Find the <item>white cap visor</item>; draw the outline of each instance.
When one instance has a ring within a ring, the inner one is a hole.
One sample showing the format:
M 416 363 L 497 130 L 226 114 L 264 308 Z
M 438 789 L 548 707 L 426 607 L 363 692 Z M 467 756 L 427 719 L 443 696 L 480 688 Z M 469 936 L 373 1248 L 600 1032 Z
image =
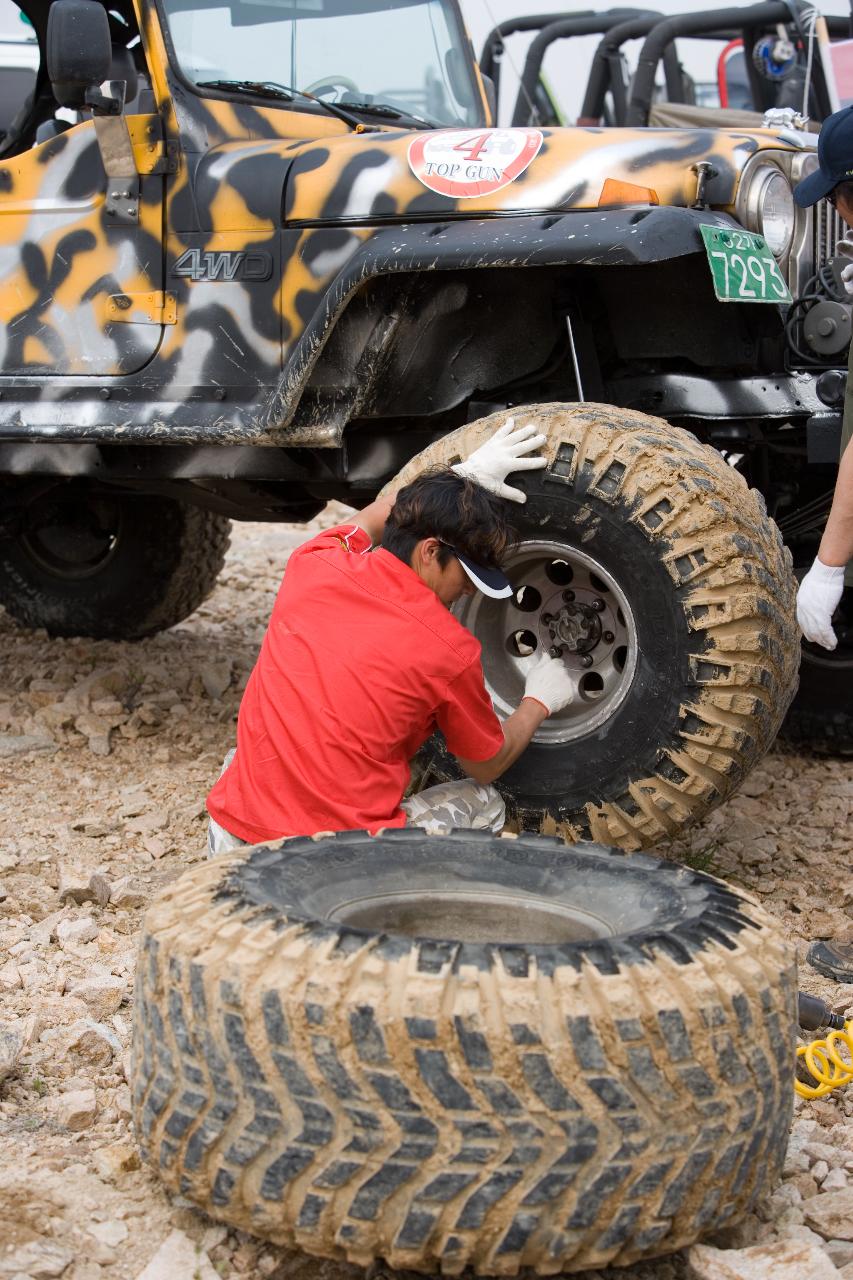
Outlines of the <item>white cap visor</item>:
M 508 579 L 501 570 L 482 566 L 454 548 L 458 561 L 469 578 L 479 590 L 489 597 L 498 599 L 510 597 L 513 593 L 513 589 Z

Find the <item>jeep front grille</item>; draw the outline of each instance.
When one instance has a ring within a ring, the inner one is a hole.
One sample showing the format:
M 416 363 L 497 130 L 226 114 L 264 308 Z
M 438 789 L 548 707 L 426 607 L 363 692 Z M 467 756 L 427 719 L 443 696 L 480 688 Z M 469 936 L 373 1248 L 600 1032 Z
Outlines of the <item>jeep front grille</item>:
M 819 200 L 813 210 L 813 236 L 812 240 L 813 252 L 812 257 L 813 267 L 816 272 L 830 258 L 835 254 L 837 243 L 845 234 L 846 226 L 837 212 L 826 200 Z
M 786 273 L 790 290 L 795 299 L 801 297 L 810 286 L 810 282 L 821 267 L 835 255 L 838 242 L 842 239 L 846 231 L 844 222 L 826 200 L 822 200 L 810 209 L 798 211 L 797 228 L 788 261 Z

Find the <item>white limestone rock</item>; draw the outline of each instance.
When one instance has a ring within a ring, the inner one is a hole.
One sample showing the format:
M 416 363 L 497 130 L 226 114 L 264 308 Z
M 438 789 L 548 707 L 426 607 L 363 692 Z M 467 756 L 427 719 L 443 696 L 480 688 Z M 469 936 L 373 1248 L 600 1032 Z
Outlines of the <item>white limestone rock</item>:
M 118 1010 L 126 991 L 126 983 L 122 978 L 112 975 L 87 977 L 69 989 L 69 995 L 81 1000 L 86 1004 L 95 1022 L 103 1022 Z
M 13 1280 L 17 1276 L 27 1276 L 34 1280 L 54 1280 L 62 1275 L 75 1259 L 71 1251 L 56 1242 L 45 1237 L 37 1237 L 25 1243 L 11 1246 L 6 1250 L 0 1244 L 0 1280 Z
M 721 1250 L 705 1245 L 695 1245 L 689 1250 L 688 1258 L 691 1280 L 838 1280 L 838 1270 L 826 1253 L 812 1242 L 793 1239 L 786 1239 L 774 1243 L 764 1244 L 741 1250 Z
M 143 1270 L 137 1275 L 136 1280 L 221 1280 L 207 1256 L 183 1231 L 175 1229 L 162 1243 Z
M 823 1193 L 804 1202 L 803 1207 L 807 1224 L 820 1234 L 824 1240 L 836 1239 L 853 1242 L 853 1188 Z
M 50 1108 L 57 1123 L 74 1132 L 79 1132 L 90 1127 L 94 1123 L 97 1113 L 97 1102 L 94 1088 L 85 1088 L 64 1093 L 50 1099 Z

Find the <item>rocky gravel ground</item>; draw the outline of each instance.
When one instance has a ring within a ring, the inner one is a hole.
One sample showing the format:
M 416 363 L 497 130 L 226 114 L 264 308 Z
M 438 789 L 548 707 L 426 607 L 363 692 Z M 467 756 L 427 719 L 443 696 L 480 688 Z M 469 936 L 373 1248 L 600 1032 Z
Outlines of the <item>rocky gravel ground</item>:
M 205 1280 L 233 1276 L 299 1280 L 361 1280 L 361 1269 L 286 1253 L 209 1221 L 180 1199 L 171 1200 L 138 1161 L 129 1124 L 128 1054 L 135 941 L 144 906 L 157 889 L 205 856 L 205 797 L 234 738 L 236 715 L 288 552 L 324 521 L 341 519 L 341 508 L 331 508 L 311 526 L 238 525 L 220 584 L 205 606 L 174 630 L 137 644 L 52 639 L 20 629 L 0 611 L 0 1280 Z M 741 885 L 760 896 L 804 954 L 810 939 L 853 935 L 850 816 L 853 809 L 853 763 L 793 755 L 777 748 L 749 778 L 738 795 L 665 853 Z M 587 1277 L 635 1280 L 812 1280 L 853 1279 L 853 1086 L 822 1101 L 798 1104 L 783 1182 L 753 1217 L 684 1256 Z M 801 984 L 853 1018 L 853 986 L 834 985 L 803 966 Z

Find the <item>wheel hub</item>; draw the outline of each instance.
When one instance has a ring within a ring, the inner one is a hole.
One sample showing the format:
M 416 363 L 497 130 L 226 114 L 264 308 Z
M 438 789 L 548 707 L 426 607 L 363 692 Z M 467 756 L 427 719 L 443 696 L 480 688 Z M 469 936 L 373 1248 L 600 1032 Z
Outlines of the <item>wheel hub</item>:
M 544 652 L 565 663 L 575 693 L 569 706 L 544 720 L 534 740 L 561 744 L 596 730 L 613 715 L 630 688 L 637 665 L 636 627 L 627 597 L 612 575 L 589 554 L 557 542 L 533 540 L 518 544 L 503 566 L 515 590 L 507 600 L 492 600 L 479 593 L 464 598 L 455 608 L 456 614 L 481 642 L 485 681 L 497 713 L 504 719 L 516 709 L 523 695 L 526 676 L 531 664 Z
M 542 620 L 548 628 L 552 642 L 551 657 L 562 656 L 566 650 L 571 653 L 587 654 L 596 648 L 602 637 L 602 627 L 600 613 L 593 605 L 573 602 L 563 604 L 556 614 L 543 613 Z M 568 593 L 564 593 L 564 599 Z
M 69 485 L 49 491 L 30 504 L 25 513 L 21 542 L 31 559 L 54 577 L 69 581 L 86 578 L 100 572 L 115 552 L 121 526 L 120 504 L 107 494 L 93 494 L 84 489 Z

